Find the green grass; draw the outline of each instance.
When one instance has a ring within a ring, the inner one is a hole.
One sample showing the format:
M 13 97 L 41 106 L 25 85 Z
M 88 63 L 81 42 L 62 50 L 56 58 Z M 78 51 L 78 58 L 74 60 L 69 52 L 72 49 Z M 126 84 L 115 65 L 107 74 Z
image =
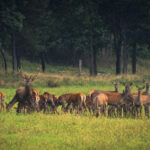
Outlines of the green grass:
M 21 115 L 17 115 L 14 113 L 0 113 L 0 149 L 10 150 L 14 150 L 41 149 L 54 149 L 63 150 L 69 149 L 73 150 L 102 149 L 115 149 L 113 150 L 120 149 L 124 150 L 129 149 L 149 149 L 150 145 L 150 120 L 118 119 L 113 119 L 101 118 L 97 119 L 91 116 L 81 116 L 66 114 L 57 115 L 47 114 L 48 115 L 43 114 Z
M 22 115 L 24 114 L 16 115 L 15 109 L 12 109 L 12 111 L 8 113 L 4 112 L 0 113 L 0 149 L 11 150 L 30 150 L 34 149 L 39 150 L 43 149 L 60 150 L 64 150 L 68 149 L 73 150 L 89 150 L 98 149 L 113 150 L 120 149 L 124 150 L 131 149 L 139 150 L 142 149 L 149 150 L 150 144 L 150 120 L 146 119 L 144 116 L 143 119 L 121 118 L 123 119 L 115 118 L 99 117 L 98 119 L 88 113 L 79 115 L 73 114 L 74 115 L 61 113 L 59 115 L 53 114 L 34 113 L 29 115 Z M 63 86 L 52 88 L 47 87 L 43 88 L 37 86 L 36 88 L 41 94 L 45 91 L 59 95 L 65 93 L 74 92 L 72 93 L 81 92 L 87 94 L 90 90 L 95 89 L 113 90 L 113 86 L 107 80 L 106 84 L 101 85 L 75 86 Z M 11 100 L 15 93 L 15 89 L 10 88 L 10 89 L 4 88 L 0 90 L 5 93 L 7 96 L 5 101 L 8 102 Z M 120 85 L 120 91 L 124 88 Z
M 129 149 L 139 150 L 143 149 L 148 150 L 150 149 L 150 121 L 145 116 L 141 119 L 123 118 L 122 119 L 116 118 L 99 117 L 98 119 L 88 113 L 80 115 L 72 114 L 65 114 L 59 111 L 60 115 L 37 113 L 22 115 L 24 114 L 16 115 L 14 107 L 9 113 L 3 112 L 0 113 L 0 150 L 34 150 L 50 149 L 59 150 L 97 150 L 103 149 L 106 150 L 115 150 L 119 149 L 124 150 L 131 150 Z M 57 95 L 58 96 L 65 93 L 75 93 L 80 92 L 87 95 L 92 89 L 114 90 L 111 82 L 112 80 L 128 82 L 135 82 L 132 91 L 136 91 L 135 85 L 142 85 L 142 79 L 150 80 L 150 74 L 149 67 L 150 61 L 144 60 L 137 67 L 138 75 L 130 75 L 132 74 L 115 76 L 113 71 L 115 70 L 105 66 L 100 68 L 98 72 L 105 72 L 97 77 L 89 77 L 86 68 L 82 68 L 84 73 L 81 77 L 78 77 L 77 68 L 68 67 L 68 66 L 47 65 L 47 70 L 45 74 L 41 73 L 38 74 L 38 78 L 32 83 L 32 87 L 38 90 L 40 94 L 46 91 Z M 17 88 L 24 85 L 24 83 L 17 73 L 11 73 L 11 59 L 9 59 L 8 68 L 9 66 L 8 73 L 5 75 L 1 69 L 0 74 L 0 91 L 6 94 L 5 102 L 10 102 L 14 95 Z M 22 63 L 23 65 L 23 71 L 29 75 L 36 73 L 36 69 L 39 65 L 24 60 Z M 123 91 L 124 87 L 120 85 L 119 90 L 121 92 Z

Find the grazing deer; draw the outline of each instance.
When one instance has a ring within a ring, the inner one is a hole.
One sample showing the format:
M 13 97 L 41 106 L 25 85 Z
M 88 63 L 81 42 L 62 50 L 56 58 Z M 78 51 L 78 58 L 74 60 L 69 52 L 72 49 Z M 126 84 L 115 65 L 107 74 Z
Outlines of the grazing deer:
M 86 111 L 86 96 L 84 94 L 80 93 L 74 93 L 76 94 L 72 94 L 68 100 L 68 103 L 66 109 L 66 113 L 68 110 L 69 109 L 70 109 L 72 103 L 73 107 L 73 108 L 77 107 L 77 113 L 78 113 L 83 110 L 82 109 L 83 106 Z
M 61 106 L 62 104 L 62 110 L 64 110 L 64 112 L 66 108 L 65 105 L 68 104 L 68 101 L 70 97 L 72 94 L 73 93 L 66 93 L 68 94 L 64 94 L 58 97 L 58 102 Z
M 20 113 L 22 108 L 27 108 L 27 112 L 30 113 L 31 111 L 36 109 L 35 104 L 35 103 L 32 98 L 33 98 L 33 95 L 35 95 L 35 91 L 36 90 L 32 89 L 31 84 L 31 82 L 35 80 L 37 77 L 38 73 L 37 73 L 34 75 L 29 76 L 25 75 L 23 75 L 21 71 L 19 73 L 21 77 L 24 81 L 25 82 L 25 86 L 23 87 L 18 88 L 16 91 L 16 93 L 14 97 L 8 105 L 7 103 L 7 111 L 10 111 L 13 105 L 17 102 L 18 102 L 17 113 Z
M 49 92 L 45 92 L 42 97 L 41 95 L 41 99 L 42 98 L 40 103 L 41 103 L 44 110 L 44 114 L 46 111 L 52 110 L 51 111 L 55 113 L 55 112 L 58 113 L 57 110 L 57 106 L 59 105 L 58 102 L 58 97 L 56 95 L 48 93 Z
M 0 93 L 0 108 L 1 106 L 0 113 L 3 109 L 4 111 L 4 104 L 5 94 L 1 92 Z

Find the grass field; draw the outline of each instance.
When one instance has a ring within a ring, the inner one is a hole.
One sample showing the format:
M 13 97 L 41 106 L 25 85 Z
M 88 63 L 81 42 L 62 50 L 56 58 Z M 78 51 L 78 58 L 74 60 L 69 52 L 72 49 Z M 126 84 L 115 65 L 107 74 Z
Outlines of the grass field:
M 150 150 L 150 121 L 145 117 L 143 112 L 143 119 L 121 118 L 123 119 L 115 118 L 99 117 L 98 119 L 88 113 L 80 114 L 82 115 L 70 114 L 65 114 L 60 111 L 59 115 L 53 114 L 34 113 L 29 115 L 28 114 L 24 115 L 23 114 L 17 115 L 14 108 L 8 113 L 4 112 L 6 111 L 0 113 L 0 150 L 43 150 L 58 150 L 73 150 L 98 150 L 102 149 L 107 150 L 115 150 L 119 149 L 124 150 L 128 150 L 132 149 L 139 150 Z M 45 90 L 58 96 L 65 93 L 74 93 L 79 92 L 83 93 L 87 95 L 92 89 L 114 90 L 111 80 L 118 80 L 128 82 L 134 82 L 134 85 L 132 91 L 136 91 L 135 85 L 143 85 L 141 81 L 145 78 L 148 82 L 150 79 L 149 70 L 145 68 L 146 71 L 143 71 L 142 65 L 140 68 L 143 72 L 136 75 L 124 75 L 116 76 L 112 74 L 102 74 L 96 77 L 90 77 L 87 75 L 86 68 L 84 74 L 80 77 L 77 76 L 77 68 L 74 72 L 71 67 L 69 72 L 67 68 L 56 67 L 50 74 L 48 71 L 45 74 L 41 73 L 38 74 L 38 78 L 33 82 L 32 86 L 38 90 L 41 95 Z M 24 84 L 17 73 L 12 74 L 10 71 L 6 74 L 0 71 L 0 91 L 5 93 L 6 97 L 5 102 L 9 102 L 15 94 L 16 89 Z M 32 72 L 30 67 L 30 70 L 26 69 L 25 70 L 28 75 L 31 75 L 31 73 L 35 72 L 37 66 L 36 64 Z M 120 85 L 119 90 L 121 93 L 124 87 Z M 60 72 L 57 70 L 67 70 L 64 72 Z M 30 64 L 28 61 L 27 63 L 29 66 Z

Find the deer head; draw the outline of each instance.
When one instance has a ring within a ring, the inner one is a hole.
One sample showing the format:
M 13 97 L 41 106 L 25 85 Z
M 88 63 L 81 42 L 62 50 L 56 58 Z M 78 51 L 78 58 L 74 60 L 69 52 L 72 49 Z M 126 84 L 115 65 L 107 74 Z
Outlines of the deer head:
M 145 87 L 146 86 L 140 87 L 136 85 L 137 90 L 138 88 L 138 93 L 142 93 L 141 92 Z
M 117 91 L 118 93 L 118 87 L 120 83 L 121 82 L 115 82 L 113 79 L 112 84 L 114 85 L 116 93 Z
M 122 85 L 125 87 L 125 91 L 123 92 L 127 93 L 131 93 L 131 91 L 133 83 L 131 82 L 128 84 L 127 84 L 123 82 L 122 81 Z
M 149 90 L 150 84 L 150 82 L 146 82 L 143 78 L 143 82 L 145 85 L 147 90 L 148 88 Z
M 27 85 L 29 86 L 33 80 L 34 81 L 37 77 L 39 72 L 39 70 L 36 74 L 32 75 L 23 74 L 21 70 L 19 70 L 19 74 L 20 76 L 26 84 Z

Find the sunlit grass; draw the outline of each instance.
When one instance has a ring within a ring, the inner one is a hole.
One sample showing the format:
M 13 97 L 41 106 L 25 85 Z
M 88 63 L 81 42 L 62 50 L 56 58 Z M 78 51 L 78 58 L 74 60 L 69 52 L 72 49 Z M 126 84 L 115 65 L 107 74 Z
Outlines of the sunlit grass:
M 99 117 L 98 120 L 95 116 L 88 113 L 84 113 L 80 115 L 72 114 L 65 114 L 58 108 L 59 114 L 52 114 L 34 113 L 29 115 L 25 114 L 16 115 L 16 111 L 13 107 L 9 114 L 5 111 L 0 113 L 0 149 L 9 150 L 20 150 L 37 149 L 66 150 L 91 150 L 95 149 L 114 150 L 120 149 L 125 150 L 131 149 L 140 150 L 142 149 L 149 150 L 150 146 L 150 121 L 143 115 L 142 119 L 124 118 L 121 119 L 117 118 Z M 142 80 L 145 79 L 149 81 L 150 77 L 150 71 L 149 66 L 150 62 L 145 60 L 142 64 L 138 64 L 137 69 L 138 74 L 136 75 L 129 74 L 125 75 L 113 75 L 114 71 L 104 67 L 100 68 L 98 72 L 105 72 L 95 77 L 90 77 L 88 73 L 88 69 L 84 67 L 82 76 L 78 78 L 77 68 L 75 68 L 64 66 L 57 66 L 47 65 L 46 73 L 39 73 L 37 79 L 32 83 L 32 87 L 38 90 L 41 95 L 46 91 L 58 96 L 65 93 L 75 93 L 79 92 L 87 95 L 91 90 L 95 89 L 108 90 L 112 91 L 114 88 L 111 80 L 127 82 L 133 82 L 134 84 L 132 91 L 136 91 L 135 85 L 143 85 Z M 1 69 L 0 74 L 0 91 L 6 94 L 5 102 L 9 103 L 15 94 L 17 88 L 24 85 L 23 80 L 19 77 L 18 73 L 11 73 L 11 63 L 8 63 L 8 72 L 6 75 Z M 37 71 L 38 64 L 34 64 L 27 61 L 23 61 L 23 71 L 29 75 L 34 75 Z M 124 87 L 120 84 L 119 88 L 119 92 L 123 91 Z M 128 69 L 132 69 L 130 65 Z M 142 66 L 144 62 L 145 67 Z
M 43 114 L 21 115 L 17 115 L 13 113 L 8 114 L 4 113 L 0 113 L 0 134 L 1 132 L 0 141 L 0 149 L 45 149 L 106 149 L 149 149 L 150 143 L 150 120 L 118 119 L 112 119 L 102 118 L 96 119 L 95 117 L 85 116 L 72 115 L 68 114 L 57 115 Z

